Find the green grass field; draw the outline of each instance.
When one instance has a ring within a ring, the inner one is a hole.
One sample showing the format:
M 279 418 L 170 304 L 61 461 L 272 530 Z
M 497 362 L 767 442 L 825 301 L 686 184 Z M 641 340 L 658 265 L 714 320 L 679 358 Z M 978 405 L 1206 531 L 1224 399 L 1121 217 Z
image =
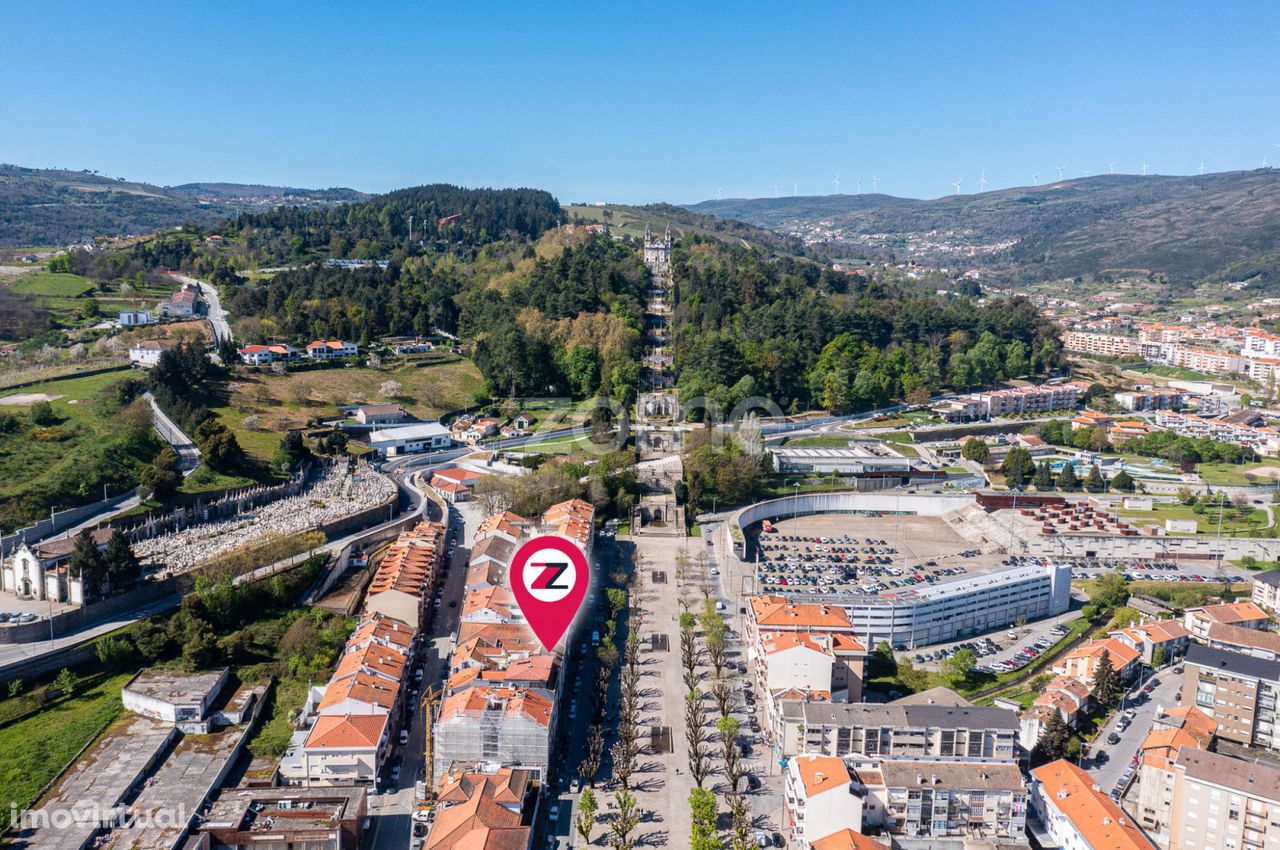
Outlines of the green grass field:
M 14 292 L 38 296 L 66 298 L 75 298 L 93 290 L 96 286 L 92 281 L 80 275 L 42 271 L 19 278 L 9 286 Z
M 130 373 L 116 371 L 92 376 L 55 380 L 4 395 L 46 394 L 55 398 L 49 403 L 61 421 L 56 425 L 42 429 L 29 425 L 29 405 L 0 405 L 0 413 L 10 413 L 24 425 L 12 433 L 0 435 L 0 522 L 6 529 L 47 514 L 45 493 L 54 493 L 59 502 L 52 507 L 65 508 L 102 497 L 101 485 L 88 472 L 108 470 L 113 464 L 104 462 L 117 445 L 116 420 L 102 415 L 96 402 L 102 389 L 121 380 Z M 73 493 L 68 493 L 68 482 L 74 482 Z M 111 493 L 119 493 L 123 485 L 112 488 Z
M 786 439 L 783 444 L 788 447 L 847 447 L 852 437 L 829 434 L 815 435 Z
M 1255 483 L 1270 483 L 1280 476 L 1280 458 L 1264 458 L 1256 463 L 1239 464 L 1203 463 L 1197 465 L 1196 470 L 1206 484 L 1213 486 L 1245 486 Z M 1251 482 L 1250 477 L 1256 478 Z
M 0 729 L 0 817 L 7 824 L 11 805 L 16 805 L 20 812 L 32 804 L 46 784 L 53 780 L 72 759 L 123 711 L 120 692 L 132 675 L 128 672 L 109 678 L 71 699 L 56 704 L 38 714 Z
M 1212 508 L 1206 509 L 1203 514 L 1196 514 L 1191 506 L 1169 503 L 1156 503 L 1152 511 L 1120 510 L 1118 514 L 1137 523 L 1163 525 L 1166 520 L 1192 520 L 1198 523 L 1197 534 L 1217 535 L 1219 528 L 1219 510 Z M 1234 508 L 1229 506 L 1222 521 L 1221 529 L 1223 534 L 1249 536 L 1267 525 L 1268 519 L 1266 511 L 1258 509 L 1248 509 L 1242 517 L 1236 517 Z
M 336 417 L 340 405 L 396 401 L 419 418 L 433 419 L 448 411 L 470 406 L 483 386 L 483 378 L 470 360 L 455 359 L 441 362 L 421 362 L 384 369 L 360 368 L 331 369 L 275 375 L 267 373 L 243 373 L 232 378 L 230 404 L 213 410 L 233 430 L 245 451 L 259 459 L 268 460 L 273 456 L 285 431 L 305 426 L 310 419 Z M 380 389 L 386 381 L 395 381 L 402 387 L 396 398 L 384 398 Z

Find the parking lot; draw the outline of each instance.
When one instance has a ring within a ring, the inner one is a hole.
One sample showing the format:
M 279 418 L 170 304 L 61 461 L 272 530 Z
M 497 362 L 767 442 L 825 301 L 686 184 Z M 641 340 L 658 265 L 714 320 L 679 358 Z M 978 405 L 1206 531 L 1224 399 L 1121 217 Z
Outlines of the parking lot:
M 75 607 L 71 605 L 21 597 L 7 592 L 0 592 L 0 630 L 8 623 L 19 623 L 30 622 L 48 617 L 50 613 L 57 614 Z
M 1018 565 L 1028 565 L 1064 562 L 1072 564 L 1072 579 L 1096 578 L 1102 575 L 1119 571 L 1124 578 L 1131 581 L 1202 582 L 1219 582 L 1226 583 L 1247 580 L 1248 572 L 1224 562 L 1220 572 L 1215 561 L 1178 562 L 1170 561 L 1123 560 L 1088 558 L 1051 559 L 1023 556 L 1013 556 L 1009 562 Z
M 907 515 L 825 514 L 783 520 L 760 532 L 754 540 L 752 549 L 758 562 L 758 579 L 761 592 L 847 593 L 852 592 L 878 593 L 919 585 L 926 585 L 984 571 L 1009 563 L 1002 556 L 982 553 L 938 518 Z

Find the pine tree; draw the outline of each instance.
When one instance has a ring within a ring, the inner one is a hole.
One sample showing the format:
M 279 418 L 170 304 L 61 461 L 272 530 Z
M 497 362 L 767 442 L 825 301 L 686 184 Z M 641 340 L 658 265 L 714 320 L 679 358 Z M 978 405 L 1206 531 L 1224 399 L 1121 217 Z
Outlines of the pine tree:
M 83 529 L 75 538 L 68 568 L 71 576 L 81 579 L 84 593 L 87 598 L 95 598 L 100 594 L 105 574 L 105 564 L 89 529 Z
M 1044 761 L 1053 761 L 1063 757 L 1070 731 L 1060 711 L 1055 709 L 1043 725 L 1036 747 L 1040 758 Z
M 1095 465 L 1090 466 L 1090 471 L 1085 483 L 1086 490 L 1095 493 L 1106 491 L 1107 486 L 1106 482 L 1102 475 L 1099 466 Z
M 103 557 L 105 571 L 113 588 L 128 587 L 137 581 L 141 570 L 140 564 L 127 539 L 119 529 L 114 529 L 108 541 Z
M 1080 482 L 1072 463 L 1067 462 L 1064 467 L 1058 478 L 1058 489 L 1069 492 L 1080 490 Z
M 1111 489 L 1123 492 L 1132 492 L 1135 488 L 1135 481 L 1126 471 L 1122 470 L 1111 480 Z
M 1038 466 L 1032 482 L 1036 489 L 1040 491 L 1046 491 L 1054 489 L 1054 483 L 1050 463 L 1047 461 L 1042 461 Z
M 1119 697 L 1120 685 L 1118 676 L 1113 666 L 1109 651 L 1104 649 L 1099 657 L 1098 665 L 1093 678 L 1092 689 L 1092 694 L 1095 700 L 1108 709 L 1115 704 Z

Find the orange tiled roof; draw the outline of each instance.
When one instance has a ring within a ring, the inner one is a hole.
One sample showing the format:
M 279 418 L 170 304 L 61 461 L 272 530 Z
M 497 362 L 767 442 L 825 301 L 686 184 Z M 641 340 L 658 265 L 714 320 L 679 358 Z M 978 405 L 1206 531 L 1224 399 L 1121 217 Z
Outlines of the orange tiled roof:
M 842 608 L 823 604 L 793 603 L 783 598 L 774 596 L 756 596 L 751 599 L 751 605 L 757 627 L 761 629 L 843 628 L 851 632 L 852 628 L 849 618 Z
M 415 630 L 404 622 L 383 614 L 375 612 L 365 616 L 360 622 L 347 643 L 348 649 L 373 643 L 394 647 L 407 652 L 414 640 Z
M 334 681 L 363 671 L 379 675 L 393 682 L 399 682 L 403 680 L 408 661 L 407 655 L 397 650 L 374 643 L 349 648 L 341 657 L 333 677 Z
M 362 671 L 331 681 L 327 686 L 318 707 L 321 711 L 348 700 L 365 704 L 385 712 L 390 710 L 394 705 L 400 688 L 399 684 L 369 672 Z
M 1064 760 L 1058 760 L 1035 769 L 1031 772 L 1043 785 L 1045 798 L 1068 818 L 1089 847 L 1099 850 L 1156 850 L 1152 844 L 1108 795 L 1095 789 L 1096 784 L 1092 777 L 1082 769 Z
M 438 722 L 444 722 L 458 716 L 478 716 L 483 712 L 499 711 L 505 718 L 524 717 L 544 727 L 550 724 L 552 704 L 547 698 L 530 690 L 513 688 L 478 686 L 446 696 L 441 705 Z
M 542 525 L 550 527 L 553 532 L 573 540 L 585 549 L 590 540 L 593 529 L 594 515 L 594 507 L 589 503 L 579 498 L 551 505 L 542 515 Z
M 496 802 L 508 804 L 522 804 L 533 778 L 530 771 L 517 768 L 503 767 L 493 773 L 464 773 L 456 777 L 445 776 L 441 778 L 441 789 L 436 799 L 440 802 L 447 804 L 464 801 L 477 793 L 484 793 Z
M 1211 622 L 1207 633 L 1210 641 L 1220 641 L 1226 644 L 1264 650 L 1280 655 L 1280 634 L 1273 632 L 1247 628 L 1218 622 Z
M 1127 627 L 1121 631 L 1135 640 L 1141 640 L 1144 632 L 1149 636 L 1149 640 L 1154 643 L 1161 643 L 1190 636 L 1190 632 L 1180 621 L 1168 619 Z
M 501 532 L 514 538 L 519 538 L 522 533 L 522 528 L 529 523 L 526 519 L 509 511 L 489 515 L 481 522 L 474 537 L 478 540 L 495 532 Z
M 367 594 L 370 597 L 392 590 L 423 597 L 434 580 L 441 558 L 444 535 L 444 526 L 437 522 L 423 521 L 410 531 L 402 532 L 397 541 L 388 548 L 370 584 Z
M 846 828 L 818 839 L 812 843 L 812 850 L 889 850 L 889 845 L 850 829 Z
M 502 617 L 511 618 L 520 612 L 512 592 L 509 587 L 502 585 L 491 585 L 468 592 L 465 596 L 462 609 L 462 617 L 466 617 L 490 609 Z
M 1106 638 L 1088 643 L 1076 648 L 1065 657 L 1064 661 L 1069 659 L 1098 657 L 1105 651 L 1109 653 L 1114 668 L 1118 670 L 1122 667 L 1140 658 L 1140 652 L 1115 638 Z
M 372 715 L 322 715 L 317 718 L 304 745 L 306 749 L 373 749 L 378 746 L 389 719 L 387 714 L 374 714 Z
M 486 781 L 481 783 L 472 783 L 469 788 L 462 790 L 463 801 L 437 809 L 432 826 L 423 844 L 424 850 L 526 850 L 530 841 L 530 827 L 522 825 L 522 814 L 506 805 L 495 796 L 501 789 L 500 783 Z M 451 797 L 460 796 L 451 789 Z
M 1165 717 L 1181 721 L 1181 729 L 1194 737 L 1201 743 L 1201 748 L 1206 747 L 1216 733 L 1218 726 L 1217 722 L 1207 714 L 1195 706 L 1180 706 L 1163 712 Z
M 435 472 L 435 476 L 442 478 L 461 484 L 473 482 L 486 476 L 482 473 L 460 467 L 450 467 L 452 468 L 442 469 Z
M 1230 624 L 1259 621 L 1268 619 L 1267 615 L 1254 602 L 1246 601 L 1245 602 L 1229 603 L 1200 607 L 1193 610 L 1216 622 Z
M 848 786 L 852 779 L 842 758 L 811 755 L 802 755 L 795 758 L 795 764 L 805 791 L 806 797 L 812 797 L 827 791 Z

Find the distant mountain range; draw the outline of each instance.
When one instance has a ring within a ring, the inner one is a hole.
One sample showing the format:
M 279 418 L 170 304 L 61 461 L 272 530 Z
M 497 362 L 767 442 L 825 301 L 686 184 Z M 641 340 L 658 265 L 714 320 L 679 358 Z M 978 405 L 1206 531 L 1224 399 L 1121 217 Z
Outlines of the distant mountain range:
M 1080 276 L 1140 272 L 1162 276 L 1175 285 L 1249 280 L 1280 289 L 1280 170 L 1261 169 L 1183 177 L 1103 175 L 1027 187 L 920 200 L 873 194 L 711 200 L 687 206 L 692 211 L 767 227 L 786 234 L 847 245 L 850 251 L 922 260 L 943 265 L 986 268 L 1010 281 L 1030 282 Z
M 92 172 L 27 168 L 0 163 L 0 246 L 55 246 L 87 241 L 102 235 L 133 235 L 191 222 L 207 226 L 243 211 L 260 211 L 282 205 L 325 206 L 368 198 L 367 194 L 344 188 L 318 190 L 228 183 L 191 183 L 168 188 L 103 176 Z

